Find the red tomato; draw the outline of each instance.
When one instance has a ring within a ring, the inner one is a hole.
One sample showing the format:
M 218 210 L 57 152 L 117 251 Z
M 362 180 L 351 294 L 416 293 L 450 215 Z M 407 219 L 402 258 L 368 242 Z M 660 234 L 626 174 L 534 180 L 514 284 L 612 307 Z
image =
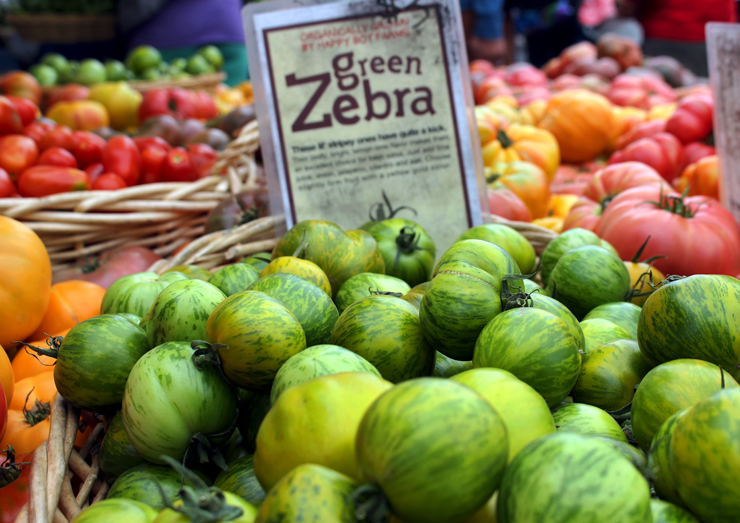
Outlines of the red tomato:
M 88 176 L 90 180 L 91 184 L 101 175 L 106 171 L 101 163 L 97 163 L 89 166 L 84 169 Z
M 81 280 L 95 283 L 107 289 L 112 283 L 121 277 L 132 274 L 145 271 L 155 262 L 161 259 L 159 255 L 147 248 L 139 246 L 123 246 L 105 252 L 98 258 L 91 259 L 88 265 L 83 265 L 73 268 L 60 271 L 54 273 L 53 283 L 71 280 Z
M 186 146 L 191 158 L 193 165 L 198 173 L 198 178 L 202 178 L 210 175 L 211 169 L 215 163 L 218 157 L 218 153 L 210 146 L 206 144 L 197 143 L 193 143 Z
M 488 197 L 491 214 L 503 217 L 510 220 L 515 221 L 531 222 L 532 218 L 529 210 L 522 200 L 511 190 L 505 188 L 489 189 L 488 190 Z
M 13 180 L 17 180 L 21 173 L 36 163 L 38 156 L 38 149 L 35 143 L 30 137 L 20 135 L 10 135 L 0 138 L 0 167 L 6 170 Z
M 0 198 L 7 198 L 12 196 L 16 191 L 15 186 L 9 175 L 5 169 L 0 168 Z
M 664 132 L 666 122 L 663 120 L 654 120 L 650 121 L 642 122 L 633 127 L 623 135 L 618 138 L 615 144 L 615 150 L 620 150 L 640 139 L 652 136 L 660 132 Z
M 3 501 L 0 504 L 0 523 L 14 523 L 23 506 L 28 503 L 30 494 L 29 481 L 31 469 L 30 465 L 24 465 L 18 478 L 14 481 L 0 490 L 0 499 Z M 14 462 L 28 462 L 32 461 L 33 453 L 25 456 L 15 456 Z M 4 459 L 0 458 L 0 462 Z
M 218 116 L 218 110 L 212 97 L 206 91 L 191 91 L 190 94 L 194 109 L 193 108 L 195 118 L 207 120 Z
M 102 163 L 106 172 L 115 173 L 122 177 L 128 186 L 133 186 L 137 184 L 140 178 L 141 164 L 141 156 L 137 147 L 132 139 L 123 135 L 119 135 L 110 139 L 107 143 L 102 152 Z
M 177 118 L 184 119 L 195 117 L 193 100 L 191 95 L 188 91 L 178 88 L 172 88 L 170 89 L 155 89 L 144 93 L 142 101 L 139 107 L 139 119 L 142 123 L 153 116 L 164 115 L 169 115 Z
M 155 183 L 160 181 L 160 177 L 163 165 L 168 153 L 157 146 L 152 146 L 144 149 L 142 153 L 142 169 L 141 184 Z
M 101 137 L 91 132 L 79 131 L 72 132 L 72 135 L 74 144 L 71 152 L 77 160 L 80 168 L 85 168 L 90 165 L 101 162 L 102 151 L 107 142 Z
M 171 145 L 166 141 L 162 138 L 158 136 L 140 136 L 132 138 L 135 144 L 136 144 L 140 152 L 143 153 L 145 149 L 151 147 L 155 147 L 160 149 L 165 152 L 169 151 L 171 149 Z
M 48 165 L 61 167 L 78 168 L 78 163 L 74 156 L 68 151 L 59 147 L 50 147 L 43 152 L 39 157 L 36 163 L 38 165 Z
M 562 230 L 564 231 L 575 228 L 583 228 L 591 231 L 595 231 L 600 221 L 603 210 L 603 205 L 592 200 L 584 196 L 580 198 L 574 203 L 564 221 Z
M 88 175 L 83 171 L 77 169 L 43 165 L 32 167 L 24 171 L 20 177 L 18 183 L 18 189 L 20 194 L 25 197 L 42 197 L 65 192 L 85 190 L 90 190 L 90 183 Z
M 706 144 L 702 142 L 692 142 L 684 146 L 685 165 L 690 165 L 705 157 L 716 155 L 716 149 L 712 146 Z
M 74 147 L 74 141 L 71 129 L 63 126 L 56 125 L 56 126 L 44 135 L 39 141 L 39 149 L 42 151 L 50 147 L 60 147 L 69 151 L 72 151 Z
M 92 190 L 115 190 L 122 189 L 127 187 L 126 183 L 122 177 L 114 173 L 104 173 L 97 177 L 95 181 L 92 184 Z
M 629 259 L 633 256 L 634 246 L 650 235 L 651 240 L 643 253 L 644 258 L 663 254 L 668 257 L 654 261 L 654 266 L 665 275 L 721 274 L 735 276 L 740 273 L 740 230 L 732 214 L 716 200 L 703 196 L 682 198 L 679 194 L 658 183 L 634 188 L 622 193 L 611 202 L 603 213 L 597 232 L 600 237 L 613 245 L 623 259 Z
M 181 147 L 175 147 L 169 151 L 163 163 L 160 175 L 160 181 L 165 182 L 189 182 L 197 180 L 199 176 L 187 150 Z
M 659 104 L 674 102 L 676 99 L 676 95 L 672 88 L 666 83 L 660 79 L 647 76 L 637 76 L 622 74 L 617 77 L 612 81 L 608 95 L 608 97 L 614 104 L 622 106 L 629 106 L 647 109 Z
M 0 96 L 0 135 L 15 134 L 20 134 L 23 130 L 23 125 L 22 120 L 14 104 L 5 96 Z
M 564 164 L 559 166 L 553 179 L 550 186 L 550 192 L 553 194 L 573 194 L 578 196 L 582 195 L 585 188 L 592 178 L 594 173 L 590 170 L 581 166 Z
M 36 119 L 39 113 L 38 107 L 34 103 L 34 102 L 26 98 L 22 98 L 14 96 L 7 96 L 7 97 L 15 107 L 21 119 L 22 124 L 24 127 L 33 123 Z
M 26 126 L 23 131 L 23 134 L 33 139 L 38 146 L 43 137 L 50 131 L 58 126 L 55 122 L 44 119 L 40 119 Z
M 618 194 L 630 188 L 649 183 L 660 183 L 665 182 L 660 174 L 648 165 L 638 162 L 625 162 L 610 165 L 598 170 L 584 190 L 583 195 L 598 203 L 602 203 L 611 199 Z
M 609 164 L 621 163 L 631 161 L 641 162 L 648 165 L 657 171 L 665 180 L 670 182 L 679 175 L 684 165 L 684 158 L 681 144 L 676 137 L 671 134 L 663 132 L 648 138 L 643 138 L 616 152 L 609 158 Z
M 678 103 L 676 110 L 666 123 L 665 131 L 674 135 L 684 144 L 695 141 L 703 140 L 711 133 L 713 126 L 713 97 L 709 94 L 696 93 L 688 95 L 681 99 Z

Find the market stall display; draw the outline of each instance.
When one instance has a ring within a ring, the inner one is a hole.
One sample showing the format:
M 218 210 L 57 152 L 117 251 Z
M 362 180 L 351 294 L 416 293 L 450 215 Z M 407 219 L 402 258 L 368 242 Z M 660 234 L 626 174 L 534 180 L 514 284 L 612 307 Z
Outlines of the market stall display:
M 740 503 L 733 471 L 740 466 L 740 341 L 740 226 L 718 200 L 721 175 L 712 141 L 713 100 L 709 89 L 668 59 L 644 58 L 636 45 L 609 34 L 597 43 L 572 46 L 541 70 L 524 63 L 501 68 L 480 60 L 469 65 L 491 214 L 444 250 L 415 218 L 378 213 L 348 229 L 318 217 L 285 228 L 285 217 L 271 212 L 260 160 L 260 132 L 244 88 L 211 95 L 170 87 L 138 94 L 126 84 L 102 84 L 51 105 L 43 119 L 37 109 L 39 90 L 24 77 L 0 101 L 0 291 L 0 433 L 0 448 L 8 457 L 0 469 L 0 499 L 7 491 L 14 502 L 0 505 L 0 521 L 51 522 L 285 521 L 431 523 L 736 522 Z M 68 109 L 58 103 L 98 103 L 115 130 L 71 130 L 92 106 Z

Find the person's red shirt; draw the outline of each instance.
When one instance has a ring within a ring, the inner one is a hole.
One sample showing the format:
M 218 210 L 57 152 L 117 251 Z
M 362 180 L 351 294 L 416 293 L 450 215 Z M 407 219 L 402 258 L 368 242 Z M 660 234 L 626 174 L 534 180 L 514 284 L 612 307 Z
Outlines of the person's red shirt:
M 651 38 L 690 42 L 701 42 L 705 40 L 705 26 L 707 22 L 737 22 L 737 8 L 735 0 L 659 0 L 641 1 L 636 1 L 639 19 L 644 28 L 646 38 Z

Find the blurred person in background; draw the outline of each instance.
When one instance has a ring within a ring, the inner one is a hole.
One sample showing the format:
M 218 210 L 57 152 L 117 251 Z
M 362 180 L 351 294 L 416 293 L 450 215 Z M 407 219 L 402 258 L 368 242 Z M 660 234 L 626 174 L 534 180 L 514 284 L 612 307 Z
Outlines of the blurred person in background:
M 496 65 L 502 65 L 507 58 L 507 44 L 504 29 L 504 0 L 460 0 L 460 4 L 469 60 L 482 59 L 487 60 Z
M 207 45 L 215 45 L 223 56 L 223 70 L 227 75 L 226 83 L 231 86 L 236 85 L 249 78 L 247 58 L 241 14 L 242 0 L 121 0 L 118 4 L 118 14 L 119 22 L 129 49 L 144 45 L 150 45 L 160 50 L 163 59 L 169 62 L 178 58 L 187 58 L 192 56 L 198 48 Z
M 645 37 L 643 48 L 644 54 L 650 56 L 667 55 L 676 59 L 699 76 L 708 76 L 705 34 L 705 26 L 707 22 L 736 22 L 738 18 L 736 0 L 616 0 L 617 10 L 621 16 L 634 16 L 640 21 L 644 29 Z

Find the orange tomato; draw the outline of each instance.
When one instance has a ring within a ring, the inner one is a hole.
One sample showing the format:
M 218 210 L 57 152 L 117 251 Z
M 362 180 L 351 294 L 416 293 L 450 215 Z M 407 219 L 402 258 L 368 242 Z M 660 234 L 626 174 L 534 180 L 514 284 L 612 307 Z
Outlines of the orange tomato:
M 96 101 L 88 100 L 66 102 L 62 101 L 54 104 L 45 115 L 50 119 L 73 130 L 91 131 L 103 127 L 108 127 L 110 122 L 108 113 L 104 105 Z
M 550 197 L 548 181 L 542 169 L 535 164 L 521 161 L 514 161 L 507 163 L 498 163 L 491 168 L 492 174 L 487 179 L 490 189 L 508 188 L 520 198 L 528 208 L 533 219 L 547 217 L 548 204 Z
M 528 125 L 536 126 L 544 116 L 547 105 L 547 101 L 539 99 L 531 102 L 521 108 L 522 123 Z
M 552 134 L 547 131 L 532 126 L 512 124 L 505 130 L 498 130 L 497 139 L 490 142 L 482 148 L 484 165 L 490 167 L 502 162 L 523 161 L 537 165 L 546 175 L 548 182 L 552 180 L 560 163 L 560 154 L 557 142 Z
M 54 284 L 51 289 L 51 297 L 43 319 L 38 327 L 31 336 L 32 339 L 43 339 L 46 335 L 68 329 L 85 320 L 100 314 L 100 308 L 105 289 L 94 283 L 77 280 L 73 280 Z
M 532 223 L 546 228 L 558 233 L 562 232 L 564 220 L 563 218 L 555 216 L 549 216 L 542 218 L 533 220 Z
M 34 451 L 37 447 L 45 442 L 48 438 L 50 427 L 50 407 L 46 405 L 39 407 L 35 405 L 27 411 L 15 410 L 9 410 L 7 426 L 5 434 L 0 442 L 0 448 L 4 449 L 9 446 L 13 446 L 15 451 L 18 456 Z
M 612 112 L 614 119 L 614 128 L 607 148 L 611 151 L 615 150 L 617 140 L 639 123 L 646 121 L 647 117 L 646 111 L 640 108 L 632 107 L 612 106 Z
M 13 368 L 9 358 L 4 349 L 0 345 L 0 386 L 2 387 L 6 400 L 6 404 L 9 406 L 14 393 L 14 381 L 15 381 Z
M 674 185 L 678 192 L 683 192 L 688 186 L 688 195 L 693 196 L 702 195 L 711 197 L 717 199 L 719 198 L 719 170 L 720 166 L 716 154 L 702 158 L 685 168 L 680 178 L 674 181 Z
M 55 359 L 50 357 L 36 354 L 34 358 L 34 352 L 22 346 L 12 360 L 12 367 L 16 381 L 18 381 L 45 372 L 52 372 L 54 368 Z M 29 345 L 46 349 L 49 348 L 47 341 L 50 338 L 46 338 L 36 341 L 30 342 Z M 69 329 L 63 331 L 55 334 L 54 336 L 64 336 L 68 333 Z
M 580 198 L 577 195 L 571 194 L 553 194 L 550 199 L 548 215 L 565 219 L 575 202 Z
M 25 407 L 31 409 L 37 400 L 42 402 L 52 402 L 57 393 L 57 389 L 54 380 L 53 373 L 44 372 L 15 382 L 15 392 L 8 409 L 21 411 Z

